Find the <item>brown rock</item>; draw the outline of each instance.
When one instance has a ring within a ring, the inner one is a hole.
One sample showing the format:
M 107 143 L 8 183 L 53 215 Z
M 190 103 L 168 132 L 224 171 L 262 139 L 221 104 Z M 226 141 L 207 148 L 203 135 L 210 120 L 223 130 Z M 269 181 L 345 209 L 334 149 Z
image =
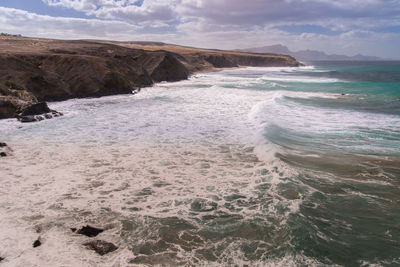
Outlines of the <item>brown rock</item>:
M 17 113 L 17 111 L 22 105 L 18 103 L 18 99 L 14 97 L 10 97 L 0 96 L 0 119 L 3 119 L 16 117 Z

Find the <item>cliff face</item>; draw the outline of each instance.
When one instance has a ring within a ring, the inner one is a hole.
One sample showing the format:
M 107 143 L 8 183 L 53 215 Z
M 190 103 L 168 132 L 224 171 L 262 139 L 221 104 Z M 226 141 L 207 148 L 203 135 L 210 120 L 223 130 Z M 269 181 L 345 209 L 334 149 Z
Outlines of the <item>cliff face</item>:
M 183 65 L 179 59 L 179 55 L 175 55 L 166 51 L 153 52 L 155 53 L 150 57 L 146 57 L 146 62 L 143 63 L 143 66 L 149 74 L 153 82 L 157 82 L 166 81 L 170 82 L 182 80 L 187 79 L 190 73 L 188 69 Z
M 18 37 L 0 39 L 0 118 L 15 117 L 18 109 L 27 104 L 42 101 L 66 100 L 71 98 L 94 97 L 130 93 L 137 88 L 149 86 L 155 82 L 168 81 L 177 81 L 185 79 L 194 72 L 226 67 L 251 66 L 298 66 L 298 62 L 293 58 L 287 56 L 271 55 L 258 55 L 246 53 L 188 48 L 157 43 L 140 43 L 140 45 L 129 43 L 90 41 L 67 41 Z M 146 47 L 150 44 L 154 46 Z
M 262 56 L 264 57 L 249 54 L 245 55 L 241 54 L 233 54 L 223 55 L 225 54 L 219 55 L 212 54 L 210 55 L 201 55 L 200 58 L 206 61 L 216 68 L 227 68 L 243 66 L 252 66 L 256 67 L 269 66 L 297 66 L 293 63 L 297 61 L 293 58 L 288 56 L 282 57 L 276 57 L 270 56 L 272 57 Z

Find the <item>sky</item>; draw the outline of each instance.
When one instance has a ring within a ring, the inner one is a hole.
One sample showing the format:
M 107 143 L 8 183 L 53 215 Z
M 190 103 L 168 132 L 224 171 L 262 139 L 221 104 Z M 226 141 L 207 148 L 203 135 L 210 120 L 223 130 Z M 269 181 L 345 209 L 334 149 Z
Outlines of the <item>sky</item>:
M 0 32 L 36 37 L 67 39 L 102 39 L 128 41 L 157 41 L 205 48 L 234 49 L 264 46 L 278 44 L 286 45 L 292 51 L 308 49 L 323 51 L 330 54 L 354 55 L 359 54 L 395 59 L 400 59 L 400 0 L 0 0 Z

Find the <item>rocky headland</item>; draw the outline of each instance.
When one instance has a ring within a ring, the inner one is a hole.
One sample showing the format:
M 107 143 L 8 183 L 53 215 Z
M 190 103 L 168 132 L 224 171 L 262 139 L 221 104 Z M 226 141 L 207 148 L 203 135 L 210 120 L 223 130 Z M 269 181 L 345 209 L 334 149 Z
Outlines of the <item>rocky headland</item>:
M 0 119 L 9 118 L 20 118 L 22 114 L 34 104 L 46 101 L 56 101 L 74 98 L 93 97 L 132 93 L 143 87 L 150 86 L 154 83 L 164 81 L 172 82 L 186 79 L 193 73 L 231 67 L 250 66 L 296 66 L 300 65 L 293 57 L 273 54 L 257 54 L 242 52 L 200 49 L 154 42 L 123 42 L 88 40 L 62 40 L 31 38 L 16 36 L 0 36 Z M 40 114 L 33 114 L 29 116 L 35 116 Z

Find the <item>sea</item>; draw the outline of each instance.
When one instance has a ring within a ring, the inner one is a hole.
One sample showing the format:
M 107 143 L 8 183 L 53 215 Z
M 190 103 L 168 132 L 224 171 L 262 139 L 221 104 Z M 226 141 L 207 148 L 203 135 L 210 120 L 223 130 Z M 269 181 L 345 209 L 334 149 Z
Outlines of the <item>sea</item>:
M 5 266 L 400 266 L 400 62 L 306 62 L 302 67 L 254 67 L 230 69 L 208 73 L 199 73 L 184 81 L 158 84 L 141 90 L 139 94 L 80 99 L 48 103 L 51 108 L 64 113 L 63 117 L 23 124 L 14 119 L 0 120 L 0 138 L 12 149 L 7 157 L 0 158 L 0 256 Z M 94 238 L 114 243 L 119 249 L 102 257 L 82 245 Z M 99 235 L 91 238 L 70 231 L 88 224 L 106 230 Z M 33 249 L 32 244 L 38 237 L 43 245 Z

